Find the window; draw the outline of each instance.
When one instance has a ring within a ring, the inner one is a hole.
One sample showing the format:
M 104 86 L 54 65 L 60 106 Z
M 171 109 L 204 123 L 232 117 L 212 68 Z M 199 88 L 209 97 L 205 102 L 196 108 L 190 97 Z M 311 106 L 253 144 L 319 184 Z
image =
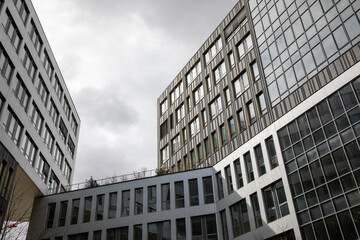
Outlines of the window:
M 185 218 L 180 218 L 182 219 L 176 219 L 176 237 L 177 235 L 176 239 L 179 240 L 186 240 L 186 225 Z
M 198 144 L 197 147 L 197 156 L 198 162 L 199 164 L 203 162 L 203 153 L 201 144 Z
M 254 148 L 256 161 L 257 163 L 259 175 L 260 176 L 264 175 L 266 172 L 264 161 L 264 159 L 263 157 L 261 145 L 260 144 L 258 145 Z
M 220 128 L 221 143 L 223 147 L 227 142 L 227 139 L 225 125 L 221 125 Z
M 205 109 L 201 111 L 202 119 L 202 127 L 204 128 L 207 124 L 207 119 L 206 110 Z
M 212 177 L 210 176 L 206 177 L 203 177 L 203 182 L 204 200 L 205 204 L 215 203 L 214 202 L 214 197 L 213 190 Z
M 229 165 L 223 170 L 225 170 L 225 174 L 227 186 L 228 194 L 231 194 L 233 191 L 234 190 L 233 187 L 231 172 L 230 166 Z
M 20 78 L 21 77 L 17 76 L 17 80 L 18 80 L 16 87 L 14 90 L 15 95 L 18 100 L 19 100 L 20 104 L 24 109 L 26 112 L 27 110 L 27 109 L 30 97 L 30 94 L 26 87 L 24 83 Z
M 214 75 L 216 85 L 226 74 L 226 71 L 225 62 L 222 62 L 221 64 L 217 66 L 214 70 Z
M 190 206 L 194 206 L 199 205 L 198 187 L 197 179 L 190 179 L 188 183 L 189 183 L 189 198 Z
M 211 81 L 209 76 L 208 75 L 205 79 L 205 80 L 207 87 L 207 92 L 210 92 L 212 89 Z
M 253 209 L 253 213 L 255 222 L 256 228 L 261 227 L 263 225 L 262 222 L 261 214 L 259 205 L 258 200 L 257 193 L 255 193 L 250 196 L 252 208 Z
M 190 112 L 192 109 L 191 98 L 189 97 L 191 96 L 187 97 L 186 102 L 187 100 L 187 112 Z
M 187 85 L 189 86 L 192 82 L 201 72 L 201 63 L 202 62 L 198 61 L 191 70 L 190 70 L 186 76 Z
M 4 49 L 0 43 L 0 75 L 3 76 L 6 81 L 7 84 L 9 85 L 10 80 L 14 67 Z
M 185 204 L 184 203 L 184 188 L 183 181 L 177 181 L 179 182 L 175 182 L 175 208 L 183 208 Z
M 156 186 L 149 186 L 148 189 L 148 212 L 156 212 L 157 210 L 156 204 L 157 200 L 156 195 Z
M 28 134 L 26 132 L 25 137 L 23 143 L 21 147 L 21 150 L 25 157 L 29 161 L 31 165 L 33 165 L 35 160 L 36 154 L 38 149 L 34 142 Z
M 108 218 L 111 219 L 116 217 L 117 205 L 117 192 L 113 192 L 109 194 L 109 205 L 108 214 Z
M 240 96 L 242 92 L 243 92 L 249 88 L 249 84 L 248 77 L 246 71 L 242 73 L 241 73 L 239 77 L 239 78 L 236 79 L 233 83 L 234 94 L 236 98 Z
M 182 130 L 183 143 L 184 145 L 187 141 L 187 133 L 186 128 L 185 126 Z
M 209 138 L 205 138 L 207 139 L 204 139 L 205 151 L 205 158 L 208 158 L 210 156 L 211 152 L 210 143 Z
M 204 89 L 202 84 L 196 88 L 193 93 L 194 97 L 194 104 L 196 105 L 204 96 Z
M 224 90 L 225 100 L 225 104 L 227 108 L 231 103 L 230 91 L 229 88 L 227 88 Z
M 71 156 L 72 157 L 74 157 L 75 149 L 75 145 L 71 137 L 69 136 L 67 143 L 67 149 Z
M 75 135 L 77 134 L 77 131 L 78 125 L 74 115 L 72 115 L 70 122 L 71 127 Z
M 46 51 L 45 49 L 42 62 L 46 72 L 50 79 L 51 79 L 54 69 L 54 68 Z
M 56 126 L 58 118 L 59 114 L 59 112 L 56 107 L 55 104 L 51 98 L 49 109 L 49 114 L 51 118 L 55 124 Z
M 222 235 L 224 240 L 229 240 L 228 228 L 227 224 L 226 211 L 225 209 L 221 211 L 220 210 L 221 225 L 222 231 Z
M 261 116 L 267 112 L 267 111 L 264 95 L 265 94 L 261 93 L 257 96 L 258 108 L 259 112 L 260 116 Z
M 256 120 L 255 112 L 254 108 L 253 103 L 254 102 L 250 101 L 245 105 L 247 105 L 248 115 L 250 124 L 254 123 Z
M 210 110 L 211 120 L 213 120 L 221 111 L 222 113 L 222 106 L 221 97 L 219 96 L 217 97 L 216 97 L 214 101 L 211 103 L 210 104 Z
M 49 91 L 46 86 L 44 81 L 43 80 L 39 74 L 39 81 L 37 89 L 41 99 L 43 101 L 44 105 L 46 105 L 48 100 L 49 92 Z
M 94 231 L 93 234 L 93 240 L 101 240 L 102 230 L 96 230 L 98 231 Z
M 21 123 L 11 109 L 8 109 L 9 114 L 8 115 L 7 121 L 3 123 L 4 128 L 5 130 L 16 145 L 18 145 L 23 127 Z
M 135 215 L 142 214 L 143 212 L 143 188 L 139 188 L 135 189 L 135 206 L 134 213 Z
M 77 224 L 78 220 L 79 208 L 80 203 L 80 199 L 74 199 L 72 202 L 72 209 L 71 220 L 71 224 Z
M 162 221 L 164 222 L 148 223 L 148 234 L 147 239 L 152 240 L 161 239 L 166 240 L 170 240 L 171 238 L 171 225 L 170 221 Z
M 229 68 L 232 69 L 235 65 L 235 60 L 233 52 L 231 52 L 228 54 L 229 64 Z
M 174 154 L 180 149 L 181 143 L 180 139 L 180 135 L 179 134 L 173 139 L 172 140 L 172 153 Z
M 60 204 L 60 208 L 59 217 L 58 226 L 63 226 L 65 225 L 66 217 L 67 210 L 68 206 L 68 201 L 62 201 Z
M 203 216 L 191 217 L 192 240 L 193 239 L 217 239 L 217 228 L 216 219 L 214 213 L 210 215 Z
M 248 152 L 244 154 L 244 160 L 247 173 L 247 175 L 248 183 L 252 182 L 254 179 L 254 175 L 251 159 L 250 152 Z
M 96 208 L 96 219 L 94 220 L 103 220 L 104 207 L 104 203 L 105 195 L 103 194 L 99 195 L 97 195 Z
M 126 191 L 122 191 L 122 197 L 121 212 L 121 216 L 129 216 L 130 208 L 130 190 L 124 190 Z
M 179 106 L 180 107 L 176 109 L 176 116 L 177 122 L 180 122 L 182 118 L 183 119 L 185 116 L 185 106 L 186 105 L 182 104 Z
M 61 167 L 63 162 L 64 156 L 64 155 L 60 148 L 58 144 L 57 145 L 56 143 L 55 148 L 53 155 L 54 159 L 58 166 L 60 166 L 61 169 Z
M 161 151 L 161 157 L 162 163 L 169 159 L 169 147 L 167 144 Z
M 193 121 L 190 124 L 190 133 L 192 139 L 199 131 L 200 133 L 200 125 L 199 118 L 197 117 L 195 117 Z
M 231 206 L 230 207 L 231 216 L 232 220 L 233 232 L 234 237 L 237 237 L 241 235 L 250 231 L 250 225 L 247 207 L 246 201 L 247 200 L 243 199 Z
M 161 184 L 161 210 L 169 210 L 170 208 L 170 187 L 169 183 L 165 184 Z
M 45 144 L 49 150 L 51 154 L 53 147 L 54 141 L 54 137 L 50 130 L 48 126 L 46 124 L 45 130 L 43 132 L 42 138 Z
M 17 52 L 19 49 L 19 48 L 22 38 L 18 29 L 13 19 L 8 11 L 7 12 L 7 22 L 5 26 L 5 31 L 9 37 L 10 39 L 11 44 L 13 45 Z
M 250 64 L 252 74 L 254 81 L 257 81 L 260 77 L 257 63 L 255 62 L 254 62 Z
M 142 239 L 142 225 L 140 224 L 136 225 L 134 225 L 133 234 L 134 238 L 133 236 L 133 239 Z
M 31 23 L 31 27 L 30 36 L 32 41 L 34 45 L 34 47 L 40 56 L 40 52 L 42 48 L 43 43 L 40 37 L 40 34 L 39 34 L 37 29 L 36 28 L 35 24 L 32 20 Z
M 191 169 L 195 169 L 196 167 L 196 161 L 195 152 L 196 151 L 192 150 L 190 152 L 191 165 Z
M 246 125 L 244 113 L 242 109 L 241 108 L 238 112 L 239 126 L 240 132 L 242 132 L 246 127 Z
M 272 137 L 271 137 L 266 140 L 266 145 L 268 153 L 268 154 L 270 161 L 270 165 L 272 169 L 278 166 L 278 161 L 276 152 L 273 139 Z
M 173 90 L 170 94 L 171 105 L 172 104 L 173 104 L 176 99 L 183 93 L 183 82 L 181 81 Z
M 91 211 L 92 197 L 85 197 L 84 209 L 83 216 L 83 220 L 84 224 L 85 222 L 89 222 L 90 220 L 91 215 Z
M 29 11 L 24 1 L 25 0 L 14 0 L 14 3 L 19 13 L 20 17 L 22 20 L 24 24 L 25 24 L 29 14 Z
M 55 79 L 54 84 L 53 86 L 57 96 L 58 96 L 58 97 L 61 103 L 63 93 L 63 89 L 59 80 L 57 76 L 58 75 L 55 75 Z
M 52 228 L 53 226 L 55 213 L 56 203 L 50 203 L 49 205 L 48 203 L 47 219 L 46 228 Z
M 167 118 L 160 126 L 160 138 L 162 139 L 168 132 L 168 123 Z
M 213 148 L 214 152 L 218 150 L 219 147 L 217 134 L 215 130 L 211 135 L 212 137 Z
M 58 193 L 58 191 L 60 186 L 60 182 L 59 180 L 53 171 L 51 171 L 51 174 L 49 178 L 48 185 L 49 192 L 50 194 L 57 193 Z
M 248 52 L 253 48 L 253 44 L 252 42 L 251 35 L 248 35 L 244 38 L 243 38 L 237 48 L 238 48 L 238 50 L 239 58 L 242 59 L 245 55 Z
M 267 214 L 267 221 L 270 222 L 289 214 L 289 210 L 288 207 L 285 193 L 282 181 L 279 181 L 263 189 L 262 192 L 264 197 L 266 216 Z
M 68 120 L 70 119 L 70 115 L 71 109 L 68 101 L 66 97 L 65 96 L 63 103 L 63 109 Z
M 219 53 L 223 46 L 222 47 L 222 42 L 221 38 L 216 39 L 214 42 L 205 53 L 204 55 L 205 57 L 205 61 L 206 65 Z
M 234 118 L 233 119 L 232 117 L 228 119 L 228 122 L 230 130 L 230 139 L 234 138 L 236 135 L 235 123 Z
M 36 169 L 36 170 L 39 176 L 40 176 L 44 183 L 46 183 L 49 174 L 50 168 L 50 167 L 46 160 L 45 159 L 42 155 L 43 154 L 40 154 L 38 159 L 38 163 Z
M 31 121 L 37 132 L 40 134 L 43 122 L 44 122 L 44 119 L 41 114 L 38 108 L 35 104 L 34 101 L 32 107 L 32 112 L 30 116 Z
M 222 180 L 221 172 L 220 170 L 217 174 L 216 172 L 216 180 L 218 191 L 218 196 L 219 200 L 223 199 L 224 197 L 223 183 Z
M 63 174 L 65 175 L 66 180 L 70 183 L 71 174 L 72 170 L 68 162 L 66 160 L 65 163 L 63 170 Z
M 68 235 L 67 240 L 87 240 L 88 238 L 88 232 L 83 232 L 85 233 L 80 233 L 76 234 Z
M 244 186 L 243 182 L 243 178 L 240 164 L 240 160 L 238 159 L 234 161 L 235 174 L 236 174 L 237 187 L 238 189 Z
M 162 115 L 166 112 L 168 108 L 168 103 L 166 98 L 160 105 L 160 115 Z
M 110 229 L 107 229 L 107 233 L 106 239 L 109 240 L 127 239 L 128 239 L 128 227 L 126 226 L 127 227 L 122 227 Z
M 23 59 L 23 64 L 25 68 L 26 69 L 28 74 L 32 80 L 33 82 L 35 78 L 35 75 L 37 68 L 33 59 L 29 51 L 25 45 L 25 49 L 24 54 L 22 61 Z

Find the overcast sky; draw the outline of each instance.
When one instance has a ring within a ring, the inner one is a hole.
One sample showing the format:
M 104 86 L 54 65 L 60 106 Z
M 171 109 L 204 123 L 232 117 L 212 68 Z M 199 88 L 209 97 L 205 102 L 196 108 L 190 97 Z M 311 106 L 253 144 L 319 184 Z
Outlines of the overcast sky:
M 70 0 L 32 0 L 56 59 L 81 119 L 80 136 L 77 148 L 77 158 L 73 183 L 82 182 L 92 176 L 96 179 L 129 173 L 145 168 L 151 170 L 157 168 L 157 99 L 160 95 L 215 29 L 236 3 L 237 0 Z

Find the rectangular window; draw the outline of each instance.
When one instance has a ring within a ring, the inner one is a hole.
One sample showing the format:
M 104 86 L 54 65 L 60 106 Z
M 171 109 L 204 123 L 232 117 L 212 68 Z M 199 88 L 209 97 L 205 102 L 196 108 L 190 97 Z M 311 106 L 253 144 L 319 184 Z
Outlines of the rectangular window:
M 254 63 L 251 63 L 250 67 L 251 67 L 252 74 L 254 81 L 257 81 L 260 77 L 257 63 L 256 62 L 252 62 Z
M 220 127 L 221 145 L 223 146 L 227 143 L 227 139 L 225 125 L 221 125 Z
M 231 99 L 230 92 L 229 88 L 227 88 L 224 90 L 225 104 L 227 108 L 231 103 Z
M 184 146 L 187 141 L 187 133 L 186 128 L 185 126 L 182 130 L 183 144 Z
M 85 222 L 89 222 L 91 217 L 91 209 L 92 201 L 92 197 L 85 197 L 84 208 L 83 216 L 83 220 L 84 224 Z
M 222 235 L 224 240 L 229 240 L 228 228 L 227 224 L 226 211 L 225 209 L 221 211 L 220 210 L 221 225 L 222 231 Z
M 189 86 L 201 72 L 201 63 L 199 60 L 193 67 L 186 75 L 186 77 L 187 85 Z
M 46 228 L 52 228 L 53 226 L 55 214 L 56 203 L 50 203 L 49 205 L 48 203 L 47 219 Z
M 265 210 L 267 217 L 267 221 L 270 222 L 274 221 L 284 216 L 289 214 L 289 210 L 288 207 L 285 193 L 282 181 L 277 181 L 279 182 L 274 183 L 267 187 L 262 190 L 263 195 L 265 204 Z
M 177 181 L 179 182 L 175 182 L 175 208 L 183 208 L 184 206 L 184 188 L 183 181 Z
M 238 112 L 239 126 L 240 131 L 241 133 L 244 129 L 245 131 L 246 125 L 246 123 L 244 113 L 242 109 L 241 108 Z
M 193 150 L 190 151 L 191 165 L 191 169 L 195 169 L 196 167 L 196 162 L 195 151 Z
M 172 140 L 172 154 L 174 154 L 179 150 L 181 146 L 180 135 L 178 135 L 173 139 Z
M 234 94 L 237 99 L 243 92 L 249 88 L 249 83 L 248 79 L 247 74 L 248 73 L 244 72 L 240 74 L 239 78 L 237 78 L 234 82 L 233 80 L 233 84 Z
M 222 62 L 221 64 L 217 66 L 214 70 L 214 75 L 216 85 L 226 74 L 226 71 L 225 62 Z
M 230 130 L 230 138 L 233 139 L 236 135 L 235 122 L 233 117 L 232 117 L 228 119 L 228 122 Z
M 54 142 L 54 137 L 50 130 L 48 126 L 46 125 L 44 132 L 43 130 L 42 138 L 44 142 L 48 149 L 49 149 L 50 153 L 52 153 L 53 146 Z
M 204 54 L 205 60 L 206 65 L 208 65 L 211 60 L 219 53 L 223 46 L 222 47 L 222 42 L 221 37 L 214 41 L 214 42 Z
M 122 227 L 110 229 L 107 229 L 106 235 L 107 233 L 106 239 L 109 240 L 126 239 L 128 239 L 128 227 L 126 226 L 127 227 Z M 86 239 L 88 238 L 84 238 L 84 240 Z
M 268 154 L 270 161 L 270 165 L 272 169 L 278 166 L 278 161 L 276 152 L 273 139 L 271 136 L 270 138 L 266 139 L 266 145 L 268 153 Z
M 78 125 L 74 115 L 72 115 L 70 123 L 72 129 L 75 135 L 77 134 L 77 131 Z
M 221 111 L 222 113 L 223 106 L 222 108 L 222 104 L 221 97 L 219 96 L 215 98 L 215 100 L 211 103 L 210 104 L 210 110 L 211 120 L 213 120 Z
M 39 55 L 42 48 L 43 43 L 40 37 L 40 35 L 36 27 L 34 22 L 32 20 L 31 22 L 31 27 L 30 36 L 32 41 L 34 45 L 34 47 Z
M 18 11 L 19 15 L 23 22 L 25 24 L 29 15 L 29 11 L 28 8 L 25 3 L 24 0 L 14 0 L 14 3 Z
M 59 112 L 55 105 L 55 104 L 51 98 L 51 100 L 49 106 L 49 114 L 51 118 L 55 124 L 56 126 L 57 124 L 59 114 Z
M 6 81 L 7 84 L 9 85 L 10 80 L 14 67 L 10 60 L 10 59 L 4 49 L 0 43 L 0 75 L 3 76 Z
M 217 134 L 215 130 L 211 135 L 212 137 L 213 148 L 214 152 L 218 150 L 219 147 Z
M 101 240 L 102 230 L 96 230 L 98 231 L 94 231 L 93 234 L 93 240 Z
M 176 219 L 176 234 L 177 238 L 175 239 L 180 240 L 186 240 L 186 225 L 185 218 L 180 218 L 182 219 Z
M 134 213 L 135 215 L 142 214 L 143 212 L 143 188 L 139 188 L 135 189 L 135 206 Z
M 171 225 L 170 221 L 162 221 L 164 222 L 148 223 L 148 236 L 147 236 L 149 240 L 154 239 L 171 239 Z M 120 239 L 119 237 L 118 239 Z
M 53 171 L 51 171 L 51 174 L 49 178 L 48 185 L 49 193 L 58 193 L 60 186 L 60 182 L 59 180 Z
M 104 203 L 105 195 L 103 194 L 99 195 L 97 195 L 96 208 L 96 220 L 103 220 L 104 210 Z
M 148 189 L 148 212 L 156 212 L 157 210 L 157 206 L 156 208 L 157 203 L 156 190 L 156 186 L 149 186 Z
M 38 133 L 40 134 L 44 120 L 43 116 L 41 115 L 40 111 L 34 102 L 33 101 L 31 116 L 30 114 L 30 119 L 33 124 L 33 125 Z
M 255 112 L 253 103 L 254 102 L 250 101 L 246 104 L 247 106 L 247 108 L 248 116 L 250 124 L 254 123 L 256 120 Z
M 180 122 L 185 116 L 185 106 L 186 105 L 182 104 L 179 106 L 180 107 L 176 109 L 176 116 L 177 122 Z
M 55 161 L 60 168 L 62 167 L 62 164 L 64 159 L 64 155 L 60 148 L 58 144 L 57 145 L 56 143 L 54 152 L 53 156 Z
M 44 157 L 40 154 L 38 159 L 38 163 L 36 169 L 36 170 L 39 176 L 40 176 L 44 183 L 46 183 L 47 179 L 49 175 L 50 167 L 48 163 L 46 161 Z
M 43 65 L 47 74 L 51 80 L 51 78 L 54 70 L 54 68 L 46 51 L 46 50 L 44 51 L 43 60 L 42 58 Z
M 54 86 L 53 84 L 53 86 L 57 96 L 58 96 L 58 98 L 60 101 L 61 102 L 63 94 L 63 89 L 59 80 L 57 76 L 55 76 Z
M 189 198 L 190 206 L 194 206 L 199 205 L 198 187 L 197 179 L 190 179 L 188 183 L 189 183 Z
M 201 112 L 202 118 L 202 127 L 204 128 L 207 124 L 207 118 L 206 111 L 204 108 Z
M 215 214 L 211 214 L 211 215 L 192 217 L 191 218 L 192 239 L 217 239 L 217 227 L 216 221 Z
M 206 177 L 203 177 L 203 182 L 204 200 L 205 204 L 215 203 L 214 202 L 214 195 L 213 190 L 212 177 L 210 176 Z
M 66 97 L 65 96 L 63 103 L 63 109 L 68 120 L 70 119 L 70 114 L 71 110 L 70 105 Z
M 195 117 L 193 121 L 190 124 L 190 133 L 192 139 L 199 131 L 200 133 L 200 122 L 198 117 Z
M 18 29 L 15 23 L 15 22 L 8 11 L 6 11 L 7 17 L 7 22 L 5 26 L 5 31 L 10 39 L 10 41 L 13 46 L 18 52 L 19 48 L 22 38 Z
M 250 33 L 249 35 L 248 35 L 242 39 L 240 43 L 237 48 L 238 48 L 238 50 L 239 58 L 242 59 L 248 51 L 249 52 L 253 47 L 253 44 Z
M 117 205 L 117 192 L 113 192 L 109 194 L 109 205 L 108 214 L 108 218 L 111 219 L 116 217 Z
M 167 111 L 168 107 L 168 102 L 166 98 L 160 105 L 160 114 L 162 115 Z
M 206 158 L 210 157 L 211 151 L 210 142 L 209 138 L 205 138 L 207 139 L 204 139 L 205 149 L 205 158 Z
M 250 231 L 250 225 L 247 207 L 246 200 L 247 199 L 243 199 L 231 206 L 230 205 L 231 218 L 232 216 L 233 233 L 234 237 L 237 237 L 241 235 Z
M 134 238 L 132 239 L 142 239 L 142 224 L 138 224 L 140 225 L 134 225 L 133 234 Z
M 80 199 L 74 199 L 72 202 L 72 209 L 71 220 L 71 224 L 77 224 L 78 220 L 79 211 Z
M 172 105 L 178 97 L 182 94 L 184 89 L 183 86 L 183 82 L 181 81 L 173 90 L 170 94 L 170 101 Z
M 253 213 L 255 222 L 256 228 L 261 227 L 263 225 L 262 222 L 260 209 L 258 201 L 257 193 L 255 193 L 250 196 L 252 208 L 253 209 Z
M 71 176 L 72 170 L 68 162 L 66 160 L 64 166 L 63 170 L 63 174 L 65 175 L 66 180 L 70 183 Z
M 266 173 L 265 165 L 264 163 L 264 159 L 263 157 L 261 145 L 260 144 L 258 145 L 254 148 L 256 160 L 258 168 L 259 176 L 261 176 Z
M 37 89 L 39 95 L 45 106 L 47 105 L 48 98 L 49 94 L 49 90 L 47 88 L 45 83 L 39 74 L 39 81 Z
M 198 162 L 200 165 L 203 161 L 203 153 L 201 144 L 197 145 L 197 156 Z
M 234 161 L 235 174 L 236 174 L 237 187 L 238 189 L 244 186 L 242 173 L 241 169 L 240 160 L 238 159 Z
M 20 104 L 24 109 L 26 112 L 30 97 L 30 94 L 22 80 L 21 80 L 19 76 L 17 76 L 18 82 L 16 87 L 14 91 L 15 93 L 16 98 L 19 100 Z
M 205 80 L 207 87 L 207 92 L 210 92 L 212 89 L 211 81 L 209 76 L 208 75 L 205 79 Z
M 231 194 L 232 193 L 234 189 L 233 188 L 232 178 L 230 166 L 229 164 L 224 170 L 225 170 L 225 174 L 227 186 L 228 194 Z
M 162 163 L 169 159 L 169 145 L 166 145 L 161 151 L 161 159 Z
M 193 93 L 194 97 L 194 104 L 196 105 L 204 96 L 204 89 L 202 84 L 199 85 L 201 86 L 199 86 L 195 89 Z
M 75 145 L 71 137 L 69 135 L 67 143 L 67 146 L 66 146 L 69 153 L 70 153 L 71 157 L 74 157 L 75 149 Z
M 130 210 L 130 190 L 126 190 L 122 191 L 122 197 L 121 212 L 121 216 L 129 216 Z
M 28 134 L 29 133 L 26 133 L 24 139 L 23 143 L 21 147 L 21 150 L 25 157 L 30 163 L 32 165 L 34 164 L 36 155 L 38 149 L 34 142 Z
M 248 183 L 252 182 L 254 179 L 254 175 L 251 159 L 250 152 L 248 152 L 244 154 L 244 160 L 247 173 L 247 175 Z
M 264 95 L 265 94 L 261 93 L 257 96 L 258 108 L 259 112 L 260 116 L 261 116 L 267 112 L 267 111 Z
M 235 60 L 233 52 L 230 52 L 228 55 L 229 63 L 229 67 L 231 70 L 234 66 L 235 68 Z
M 23 127 L 17 116 L 15 115 L 11 109 L 8 109 L 9 114 L 8 115 L 7 121 L 3 122 L 3 127 L 4 125 L 5 130 L 13 142 L 17 145 L 19 144 L 19 141 L 20 137 Z
M 60 204 L 60 208 L 59 217 L 58 226 L 63 226 L 65 225 L 66 217 L 67 210 L 68 206 L 68 201 L 62 201 Z
M 166 184 L 161 184 L 161 210 L 169 210 L 170 208 L 170 184 L 168 183 Z
M 223 183 L 221 173 L 221 172 L 220 170 L 217 174 L 216 172 L 216 181 L 217 185 L 218 195 L 219 200 L 223 199 L 224 197 Z
M 35 74 L 37 70 L 37 69 L 36 65 L 29 51 L 25 45 L 25 48 L 24 55 L 22 61 L 23 61 L 23 65 L 25 68 L 28 74 L 32 80 L 33 82 L 35 78 Z

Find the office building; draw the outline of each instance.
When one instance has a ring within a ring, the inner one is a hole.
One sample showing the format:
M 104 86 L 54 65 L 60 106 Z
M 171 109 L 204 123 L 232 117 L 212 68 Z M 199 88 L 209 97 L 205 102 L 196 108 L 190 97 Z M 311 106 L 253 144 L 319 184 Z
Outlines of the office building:
M 41 233 L 44 239 L 252 239 L 358 239 L 360 235 L 360 151 L 359 147 L 360 121 L 360 23 L 360 2 L 351 0 L 334 1 L 330 0 L 240 0 L 160 96 L 158 100 L 158 167 L 166 171 L 168 175 L 130 181 L 38 198 L 34 207 L 33 215 L 29 235 L 34 237 Z
M 1 227 L 4 220 L 19 221 L 28 221 L 30 215 L 34 197 L 60 192 L 72 181 L 79 131 L 80 120 L 65 83 L 35 11 L 30 0 L 1 0 L 0 5 L 0 20 L 1 24 L 0 35 L 0 154 L 0 221 Z M 7 214 L 8 206 L 11 206 L 11 213 Z

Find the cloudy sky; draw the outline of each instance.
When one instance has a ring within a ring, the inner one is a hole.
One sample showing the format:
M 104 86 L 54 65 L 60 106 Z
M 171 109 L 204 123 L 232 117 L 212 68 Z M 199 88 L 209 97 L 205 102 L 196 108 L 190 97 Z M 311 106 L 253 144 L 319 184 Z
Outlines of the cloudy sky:
M 157 168 L 157 99 L 160 95 L 237 2 L 232 0 L 107 0 L 32 0 L 43 27 L 81 119 L 80 137 L 77 150 L 77 161 L 75 169 L 74 183 L 82 182 L 92 176 L 96 179 L 129 173 L 144 168 L 151 170 Z

